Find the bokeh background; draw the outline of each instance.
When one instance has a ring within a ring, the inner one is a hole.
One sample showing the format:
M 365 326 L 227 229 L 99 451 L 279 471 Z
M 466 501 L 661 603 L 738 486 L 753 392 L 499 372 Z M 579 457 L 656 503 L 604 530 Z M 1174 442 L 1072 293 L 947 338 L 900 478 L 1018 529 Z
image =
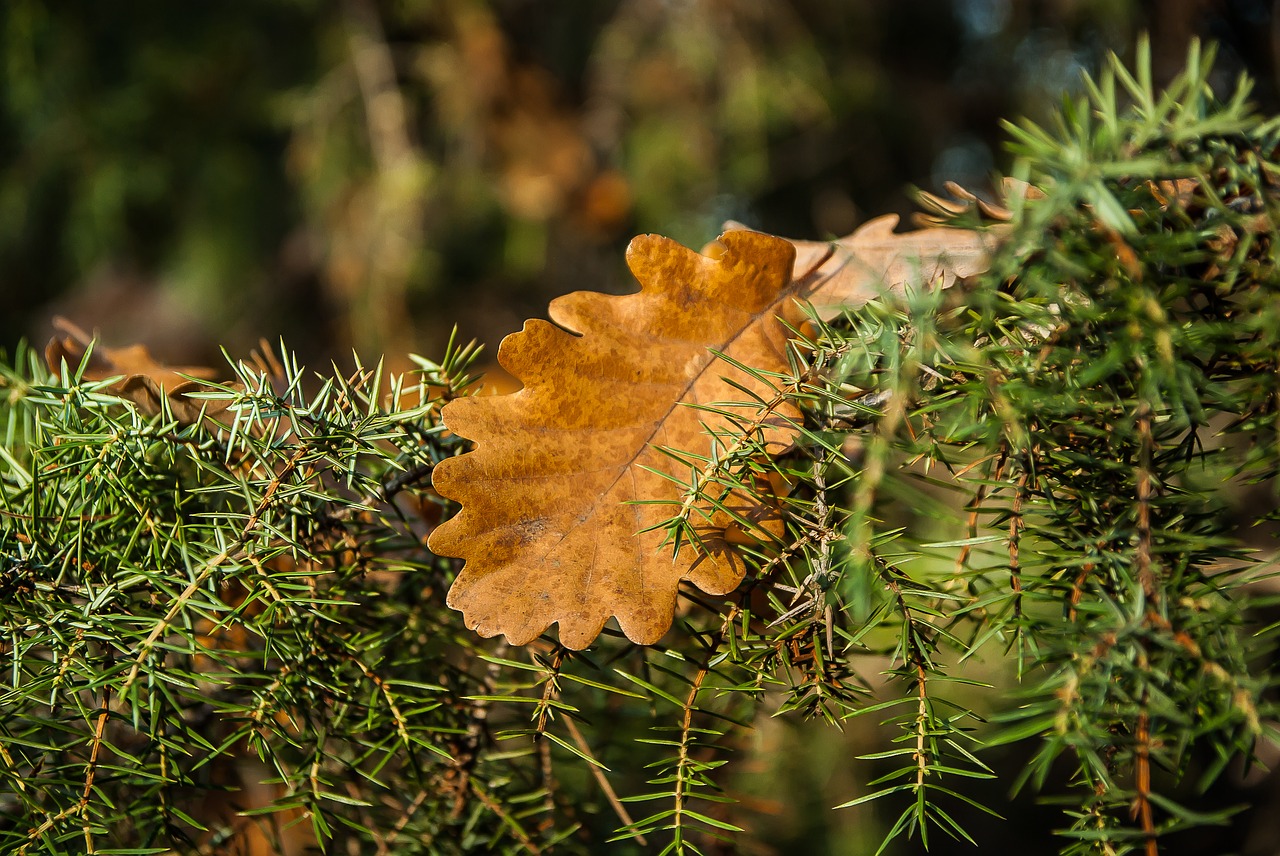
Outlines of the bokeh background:
M 981 190 L 1005 164 L 1001 118 L 1043 117 L 1112 51 L 1130 54 L 1139 31 L 1150 31 L 1161 76 L 1175 72 L 1193 35 L 1218 41 L 1224 86 L 1243 68 L 1256 75 L 1258 101 L 1269 110 L 1276 102 L 1277 37 L 1271 0 L 897 0 L 257 0 L 251 3 L 66 0 L 4 0 L 0 19 L 0 345 L 47 338 L 50 316 L 59 312 L 114 343 L 147 341 L 161 358 L 176 362 L 219 361 L 218 345 L 240 355 L 265 335 L 324 363 L 331 354 L 384 355 L 401 367 L 408 352 L 435 354 L 453 326 L 492 345 L 559 294 L 578 289 L 628 290 L 621 252 L 632 235 L 653 230 L 699 247 L 730 217 L 791 237 L 845 234 L 869 215 L 911 211 L 910 187 L 935 190 L 948 178 Z
M 1221 87 L 1248 70 L 1262 110 L 1276 112 L 1280 37 L 1273 0 L 568 0 L 261 0 L 250 3 L 70 0 L 3 0 L 0 4 L 0 348 L 48 338 L 55 313 L 100 332 L 109 344 L 144 343 L 167 362 L 218 364 L 218 347 L 243 355 L 262 337 L 283 340 L 313 366 L 357 353 L 405 369 L 409 352 L 436 355 L 453 327 L 492 346 L 557 295 L 578 289 L 629 290 L 622 250 L 632 235 L 654 230 L 696 247 L 715 236 L 727 217 L 794 238 L 845 234 L 870 215 L 911 212 L 911 188 L 937 191 L 948 178 L 982 192 L 1006 165 L 1001 118 L 1043 118 L 1113 51 L 1129 58 L 1139 32 L 1151 33 L 1158 79 L 1176 73 L 1193 36 L 1218 42 Z M 811 731 L 765 722 L 737 790 L 758 812 L 759 852 L 868 853 L 881 833 L 875 809 L 832 813 L 827 807 L 852 796 L 875 772 L 851 757 L 877 747 L 874 729 L 814 742 Z M 1274 780 L 1238 777 L 1212 800 L 1254 805 L 1231 829 L 1180 843 L 1178 852 L 1276 854 Z M 1059 823 L 1058 809 L 1023 799 L 1003 825 L 969 820 L 985 852 L 1054 852 L 1047 831 Z M 1010 775 L 982 787 L 993 804 L 1004 804 Z M 931 852 L 975 852 L 940 839 Z M 997 760 L 1005 773 L 1021 763 L 1015 752 Z

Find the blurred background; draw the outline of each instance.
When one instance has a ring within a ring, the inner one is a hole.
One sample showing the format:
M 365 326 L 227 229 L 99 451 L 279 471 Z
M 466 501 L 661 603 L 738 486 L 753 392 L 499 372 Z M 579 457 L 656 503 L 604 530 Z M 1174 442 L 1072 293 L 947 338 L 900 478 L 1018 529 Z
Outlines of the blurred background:
M 793 238 L 842 235 L 873 215 L 911 212 L 911 187 L 937 191 L 946 179 L 989 192 L 992 174 L 1006 167 L 1001 118 L 1043 118 L 1113 51 L 1130 58 L 1138 33 L 1152 34 L 1157 78 L 1177 72 L 1193 35 L 1218 42 L 1221 86 L 1248 70 L 1261 109 L 1276 112 L 1280 38 L 1273 0 L 581 0 L 261 0 L 251 3 L 3 0 L 0 17 L 0 348 L 49 338 L 51 316 L 62 314 L 113 344 L 146 343 L 163 362 L 219 364 L 218 346 L 242 356 L 261 338 L 283 340 L 313 366 L 358 353 L 406 369 L 408 352 L 436 356 L 452 328 L 493 346 L 557 295 L 576 290 L 629 291 L 622 250 L 633 234 L 658 231 L 697 248 L 729 217 Z M 851 756 L 876 748 L 874 730 L 813 742 L 814 731 L 767 720 L 736 790 L 757 810 L 758 852 L 870 853 L 883 833 L 878 809 L 830 812 L 876 774 Z M 1056 852 L 1047 830 L 1062 823 L 1059 809 L 1022 800 L 1005 824 L 966 820 L 986 851 Z M 1280 853 L 1257 812 L 1176 852 Z M 1274 781 L 1238 778 L 1212 800 L 1272 805 Z M 991 803 L 1004 806 L 1010 775 L 983 786 Z M 940 839 L 932 853 L 975 851 Z M 1011 771 L 1023 762 L 1013 751 L 998 761 Z
M 251 3 L 4 0 L 0 15 L 0 344 L 47 340 L 51 315 L 62 314 L 113 343 L 147 342 L 162 361 L 220 363 L 217 346 L 242 355 L 261 337 L 284 340 L 312 363 L 352 352 L 407 368 L 406 353 L 437 354 L 452 327 L 492 345 L 557 295 L 579 289 L 630 290 L 621 252 L 632 235 L 653 230 L 700 247 L 729 216 L 775 233 L 812 238 L 843 234 L 871 215 L 911 211 L 910 187 L 936 191 L 947 178 L 981 190 L 1006 162 L 1000 118 L 1043 117 L 1112 51 L 1129 55 L 1140 30 L 1152 33 L 1159 75 L 1175 73 L 1193 34 L 1219 42 L 1223 85 L 1245 68 L 1258 79 L 1257 100 L 1267 110 L 1275 107 L 1277 36 L 1271 0 L 903 0 L 894 3 L 810 0 L 264 0 Z

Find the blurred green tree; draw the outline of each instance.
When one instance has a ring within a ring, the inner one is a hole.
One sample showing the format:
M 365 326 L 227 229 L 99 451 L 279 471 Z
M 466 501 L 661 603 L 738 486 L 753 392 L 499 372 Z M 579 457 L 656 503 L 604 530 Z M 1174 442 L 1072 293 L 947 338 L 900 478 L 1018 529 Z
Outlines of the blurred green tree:
M 0 342 L 43 333 L 54 311 L 118 339 L 146 339 L 174 361 L 206 358 L 216 342 L 240 349 L 283 333 L 310 357 L 357 351 L 393 355 L 439 347 L 454 321 L 491 344 L 555 295 L 579 288 L 628 289 L 618 250 L 633 233 L 659 230 L 695 246 L 714 235 L 727 216 L 793 235 L 843 234 L 872 212 L 906 211 L 906 185 L 937 189 L 944 178 L 980 187 L 1004 158 L 996 146 L 1001 115 L 1040 115 L 1110 50 L 1125 50 L 1141 27 L 1153 29 L 1157 79 L 1172 75 L 1193 32 L 1224 42 L 1223 79 L 1246 66 L 1254 71 L 1265 104 L 1274 90 L 1270 3 L 1259 0 L 1102 3 L 926 0 L 897 4 L 621 0 L 553 5 L 515 0 L 266 0 L 254 4 L 188 5 L 142 0 L 122 8 L 82 1 L 11 0 L 0 8 L 0 284 L 5 301 Z

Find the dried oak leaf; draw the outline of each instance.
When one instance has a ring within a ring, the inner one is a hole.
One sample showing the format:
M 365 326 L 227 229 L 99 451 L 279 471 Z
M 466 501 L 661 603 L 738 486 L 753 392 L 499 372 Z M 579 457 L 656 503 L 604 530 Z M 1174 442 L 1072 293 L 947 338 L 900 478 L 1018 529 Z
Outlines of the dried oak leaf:
M 999 225 L 980 231 L 956 228 L 927 228 L 901 233 L 895 231 L 899 218 L 895 215 L 886 215 L 869 221 L 849 235 L 831 242 L 789 240 L 796 250 L 794 276 L 800 286 L 793 296 L 811 303 L 818 316 L 826 320 L 838 316 L 844 308 L 858 305 L 887 290 L 900 291 L 913 283 L 935 283 L 948 288 L 957 280 L 971 277 L 986 271 L 991 253 L 1006 227 Z M 741 224 L 731 221 L 724 224 L 725 229 L 749 229 Z
M 144 413 L 151 414 L 161 412 L 161 402 L 167 398 L 169 407 L 175 418 L 184 423 L 194 423 L 203 414 L 225 408 L 221 403 L 188 398 L 185 393 L 204 389 L 203 384 L 190 378 L 213 379 L 216 374 L 212 369 L 192 366 L 165 366 L 154 359 L 144 345 L 134 345 L 118 348 L 105 347 L 99 343 L 93 345 L 83 376 L 85 380 L 96 381 L 118 376 L 120 380 L 111 385 L 112 392 L 137 404 Z M 55 317 L 52 324 L 61 335 L 53 337 L 45 348 L 46 362 L 51 371 L 59 372 L 62 362 L 73 368 L 81 363 L 93 340 L 79 327 L 65 318 Z
M 663 636 L 672 623 L 678 585 L 685 579 L 709 594 L 726 594 L 740 583 L 746 569 L 736 546 L 746 528 L 760 538 L 777 527 L 776 508 L 766 498 L 730 495 L 730 514 L 705 512 L 699 527 L 701 549 L 673 553 L 662 531 L 649 529 L 670 517 L 690 473 L 657 447 L 708 455 L 715 432 L 732 428 L 730 417 L 692 406 L 746 400 L 744 389 L 768 401 L 776 391 L 735 363 L 763 372 L 786 372 L 789 328 L 804 320 L 798 299 L 833 305 L 865 302 L 890 285 L 939 276 L 945 282 L 983 270 L 988 239 L 950 228 L 895 235 L 891 217 L 871 222 L 836 245 L 794 242 L 752 231 L 730 231 L 721 236 L 713 259 L 653 234 L 633 239 L 627 261 L 642 290 L 619 297 L 580 291 L 551 302 L 549 323 L 534 319 L 502 342 L 497 361 L 526 386 L 512 395 L 468 398 L 449 403 L 442 413 L 447 427 L 477 444 L 473 452 L 439 463 L 432 478 L 437 493 L 462 503 L 462 512 L 433 532 L 428 546 L 438 554 L 467 560 L 448 595 L 448 605 L 463 612 L 466 625 L 484 636 L 506 635 L 512 644 L 526 644 L 556 622 L 563 645 L 581 649 L 593 641 L 611 615 L 634 643 L 651 644 Z M 786 403 L 769 413 L 761 438 L 772 452 L 790 445 L 798 412 Z M 817 265 L 828 254 L 816 277 L 792 277 Z
M 554 324 L 533 319 L 501 343 L 497 361 L 526 385 L 513 395 L 457 399 L 442 411 L 448 428 L 476 442 L 476 450 L 438 465 L 432 478 L 436 491 L 463 504 L 462 512 L 431 534 L 433 552 L 468 559 L 447 599 L 482 636 L 505 634 L 513 644 L 526 644 L 558 621 L 561 643 L 579 649 L 593 641 L 611 615 L 630 639 L 643 644 L 656 642 L 671 625 L 678 583 L 684 578 L 713 595 L 736 588 L 746 570 L 731 540 L 736 523 L 721 513 L 701 522 L 702 556 L 687 548 L 674 560 L 661 531 L 640 532 L 671 517 L 672 508 L 631 500 L 680 500 L 681 489 L 661 473 L 684 479 L 689 473 L 655 446 L 707 453 L 709 431 L 729 429 L 729 418 L 690 407 L 746 397 L 723 379 L 727 377 L 767 399 L 773 394 L 767 385 L 714 356 L 712 348 L 744 364 L 769 370 L 785 369 L 788 332 L 779 316 L 798 323 L 802 317 L 788 294 L 794 250 L 783 240 L 756 233 L 726 233 L 721 257 L 713 260 L 656 235 L 634 238 L 626 257 L 643 290 L 619 297 L 580 291 L 554 300 L 548 312 Z M 776 511 L 742 496 L 734 512 L 762 526 Z M 766 429 L 765 442 L 787 442 L 782 420 L 800 415 L 785 406 Z

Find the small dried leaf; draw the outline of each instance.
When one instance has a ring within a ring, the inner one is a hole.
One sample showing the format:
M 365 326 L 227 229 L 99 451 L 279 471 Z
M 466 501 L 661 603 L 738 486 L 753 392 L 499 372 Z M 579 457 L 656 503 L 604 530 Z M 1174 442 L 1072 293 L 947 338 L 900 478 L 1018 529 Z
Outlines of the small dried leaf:
M 794 272 L 795 279 L 806 281 L 796 296 L 811 303 L 821 319 L 828 320 L 839 315 L 844 308 L 861 304 L 888 290 L 902 290 L 913 284 L 937 283 L 944 287 L 987 270 L 991 253 L 1000 238 L 1002 226 L 984 231 L 936 227 L 901 233 L 895 231 L 899 218 L 895 215 L 886 215 L 867 222 L 849 235 L 831 242 L 791 240 L 797 251 Z M 730 220 L 726 228 L 748 228 Z
M 843 309 L 869 300 L 887 288 L 901 290 L 911 284 L 936 283 L 948 288 L 958 279 L 971 277 L 986 270 L 997 237 L 992 233 L 950 228 L 933 228 L 904 233 L 896 233 L 897 215 L 887 215 L 868 222 L 850 235 L 835 242 L 831 256 L 817 268 L 815 282 L 801 296 L 812 303 L 821 318 L 837 316 Z M 828 245 L 795 241 L 797 248 L 797 272 L 805 270 L 805 262 L 816 263 L 828 250 Z
M 1152 195 L 1163 208 L 1173 207 L 1185 210 L 1193 204 L 1200 183 L 1193 179 L 1175 179 L 1173 180 L 1148 181 L 1147 186 Z
M 96 381 L 121 376 L 109 389 L 121 397 L 134 402 L 145 414 L 159 413 L 166 396 L 172 412 L 179 421 L 190 423 L 200 418 L 201 413 L 219 409 L 217 403 L 186 398 L 185 393 L 201 389 L 203 385 L 189 378 L 213 379 L 216 374 L 212 369 L 192 366 L 166 366 L 156 361 L 142 344 L 114 349 L 95 343 L 83 374 L 85 380 Z M 45 348 L 46 361 L 51 371 L 59 371 L 63 362 L 74 369 L 82 362 L 93 339 L 74 323 L 62 317 L 54 317 L 52 324 L 63 335 L 52 338 Z
M 184 366 L 172 367 L 161 364 L 154 360 L 145 346 L 140 345 L 112 348 L 96 344 L 83 377 L 95 381 L 118 375 L 126 377 L 144 376 L 169 389 L 190 382 L 184 375 L 211 380 L 216 374 L 211 368 Z M 79 364 L 92 341 L 92 337 L 68 319 L 56 316 L 51 323 L 64 336 L 52 338 L 46 347 L 46 358 L 51 370 L 56 371 L 64 358 L 73 369 Z

